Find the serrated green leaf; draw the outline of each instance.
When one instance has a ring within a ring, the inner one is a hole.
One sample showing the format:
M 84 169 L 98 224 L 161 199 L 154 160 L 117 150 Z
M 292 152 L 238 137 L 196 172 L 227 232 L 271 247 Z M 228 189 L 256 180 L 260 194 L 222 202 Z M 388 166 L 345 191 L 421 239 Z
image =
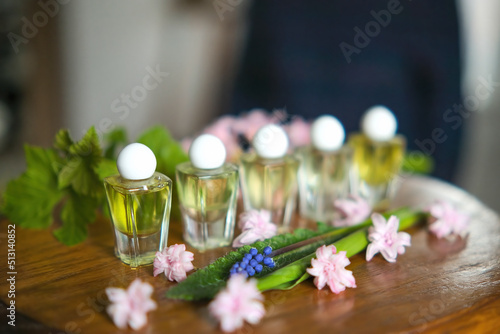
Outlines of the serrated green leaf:
M 58 183 L 59 188 L 62 189 L 71 186 L 73 190 L 79 194 L 96 197 L 102 196 L 103 188 L 98 176 L 95 171 L 99 164 L 102 158 L 101 156 L 102 152 L 95 129 L 91 127 L 81 140 L 71 145 L 68 150 L 69 154 L 67 161 L 59 174 Z
M 74 143 L 69 134 L 69 131 L 65 129 L 61 129 L 56 135 L 54 143 L 54 147 L 66 153 L 69 153 L 70 148 Z
M 98 206 L 98 202 L 96 199 L 86 196 L 82 196 L 70 190 L 67 200 L 61 212 L 61 217 L 63 224 L 63 226 L 54 231 L 55 237 L 62 243 L 69 246 L 77 244 L 85 240 L 87 237 L 88 232 L 87 225 L 95 221 L 96 217 L 96 213 L 95 212 Z
M 12 222 L 22 227 L 37 228 L 45 228 L 51 225 L 52 219 L 52 211 L 54 207 L 60 200 L 63 194 L 57 187 L 57 172 L 62 164 L 62 160 L 55 150 L 39 148 L 26 145 L 25 150 L 27 169 L 21 176 L 16 179 L 10 181 L 7 186 L 4 196 L 3 212 Z
M 94 170 L 98 176 L 100 180 L 102 180 L 106 177 L 118 174 L 119 173 L 117 168 L 116 161 L 109 159 L 103 158 Z
M 117 152 L 117 148 L 122 145 L 126 145 L 128 142 L 126 130 L 122 127 L 117 127 L 110 132 L 105 136 L 104 141 L 106 143 L 106 147 L 104 151 L 104 157 L 108 159 L 116 159 Z
M 175 176 L 175 169 L 178 164 L 189 160 L 188 156 L 177 141 L 173 139 L 167 130 L 161 126 L 156 126 L 149 129 L 140 136 L 137 141 L 149 147 L 154 153 L 157 159 L 157 170 L 173 179 Z

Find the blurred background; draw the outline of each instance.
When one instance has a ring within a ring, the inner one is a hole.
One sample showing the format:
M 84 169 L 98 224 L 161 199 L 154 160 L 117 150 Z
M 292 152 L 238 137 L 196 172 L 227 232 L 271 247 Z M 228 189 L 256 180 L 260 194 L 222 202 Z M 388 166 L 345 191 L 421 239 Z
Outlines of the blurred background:
M 315 98 L 315 90 L 305 95 L 304 102 L 312 101 L 308 111 L 293 89 L 282 89 L 294 78 L 307 76 L 314 72 L 314 65 L 330 60 L 325 54 L 318 62 L 304 63 L 304 49 L 293 48 L 294 41 L 326 43 L 331 39 L 329 52 L 347 72 L 338 71 L 337 84 L 340 88 L 355 71 L 357 59 L 366 59 L 377 50 L 389 49 L 388 36 L 397 35 L 398 48 L 418 54 L 440 49 L 442 56 L 436 69 L 457 63 L 457 71 L 440 73 L 443 83 L 431 79 L 428 84 L 438 91 L 445 85 L 458 88 L 458 95 L 437 108 L 433 117 L 443 120 L 456 104 L 470 105 L 468 112 L 452 114 L 459 117 L 448 134 L 460 134 L 460 138 L 448 141 L 446 149 L 459 152 L 452 162 L 455 171 L 446 178 L 475 195 L 496 211 L 500 211 L 500 203 L 496 198 L 500 180 L 496 173 L 500 168 L 500 132 L 496 129 L 500 121 L 500 24 L 500 2 L 495 0 L 445 0 L 450 8 L 440 7 L 446 17 L 429 3 L 417 13 L 409 0 L 392 0 L 361 3 L 337 1 L 336 7 L 328 6 L 332 16 L 321 8 L 305 9 L 294 3 L 275 1 L 267 7 L 264 0 L 150 0 L 141 2 L 130 0 L 0 0 L 0 190 L 4 189 L 6 182 L 24 171 L 23 143 L 50 146 L 57 129 L 68 128 L 77 139 L 93 124 L 101 136 L 118 126 L 126 127 L 131 139 L 152 125 L 163 124 L 178 139 L 194 135 L 219 116 L 228 113 L 236 114 L 254 108 L 287 108 L 288 113 L 311 119 L 321 113 L 332 113 L 342 120 L 357 119 L 364 110 L 361 101 L 372 103 L 366 90 L 337 93 L 353 98 L 324 111 L 329 99 Z M 392 21 L 371 34 L 366 46 L 356 42 L 356 29 L 375 19 L 372 13 L 393 9 Z M 316 29 L 328 29 L 328 22 L 334 21 L 345 26 L 325 32 L 310 30 L 304 22 L 317 22 Z M 411 145 L 425 138 L 402 125 Z M 436 46 L 426 44 L 425 36 L 441 37 Z M 417 19 L 423 30 L 405 29 L 413 24 Z M 404 110 L 395 110 L 399 118 L 405 119 Z M 354 125 L 346 121 L 346 130 L 355 131 Z M 327 91 L 326 95 L 336 101 L 342 99 Z M 317 92 L 330 86 L 319 83 Z M 342 49 L 340 41 L 355 49 Z M 456 18 L 457 26 L 446 23 Z M 272 54 L 277 61 L 269 65 Z M 329 73 L 319 66 L 317 72 Z M 266 92 L 254 97 L 259 89 Z M 412 42 L 405 45 L 406 35 Z M 299 93 L 305 89 L 297 84 Z M 448 28 L 457 33 L 445 33 Z M 357 49 L 347 57 L 345 53 Z M 448 168 L 443 161 L 441 169 Z

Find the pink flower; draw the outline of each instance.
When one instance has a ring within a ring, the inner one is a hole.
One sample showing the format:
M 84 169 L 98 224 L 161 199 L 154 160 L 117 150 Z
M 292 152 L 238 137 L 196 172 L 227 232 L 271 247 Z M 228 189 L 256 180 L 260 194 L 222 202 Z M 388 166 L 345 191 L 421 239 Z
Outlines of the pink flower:
M 332 225 L 341 227 L 344 226 L 351 226 L 362 222 L 368 218 L 372 210 L 368 202 L 364 199 L 356 195 L 349 195 L 348 198 L 342 199 L 337 199 L 334 201 L 334 205 L 338 212 L 342 215 L 342 219 L 335 219 Z
M 133 329 L 136 330 L 144 326 L 147 322 L 146 313 L 157 308 L 155 301 L 150 298 L 154 288 L 149 283 L 144 283 L 137 277 L 130 285 L 127 290 L 119 288 L 107 288 L 106 293 L 111 303 L 107 308 L 108 313 L 117 327 L 122 329 L 126 328 L 127 324 Z
M 305 121 L 299 117 L 294 117 L 290 124 L 287 126 L 285 128 L 289 137 L 291 146 L 297 148 L 295 147 L 300 147 L 305 146 L 310 144 L 311 140 L 310 134 L 311 124 Z
M 186 273 L 194 268 L 191 262 L 194 258 L 194 254 L 186 250 L 185 244 L 175 244 L 165 249 L 161 252 L 157 252 L 154 262 L 154 277 L 164 272 L 166 277 L 171 281 L 175 281 L 180 282 L 187 278 Z
M 218 293 L 214 299 L 209 305 L 209 311 L 221 324 L 222 331 L 230 332 L 242 327 L 245 321 L 251 324 L 257 324 L 265 314 L 265 310 L 262 303 L 263 297 L 257 288 L 256 280 L 251 280 L 247 281 L 243 275 L 233 275 L 228 279 L 226 288 Z
M 251 244 L 259 240 L 264 240 L 275 236 L 277 232 L 277 226 L 270 221 L 271 216 L 269 211 L 263 210 L 258 211 L 256 210 L 252 210 L 242 213 L 240 216 L 239 226 L 243 232 L 233 241 L 233 247 L 239 247 Z
M 431 220 L 433 221 L 429 227 L 430 231 L 434 233 L 439 238 L 454 236 L 459 235 L 463 237 L 465 236 L 469 218 L 468 216 L 457 211 L 450 203 L 443 201 L 437 201 L 429 207 L 428 211 L 431 215 Z
M 371 217 L 373 222 L 373 227 L 370 227 L 368 236 L 368 240 L 372 242 L 367 246 L 366 259 L 369 262 L 379 251 L 388 262 L 396 262 L 397 255 L 405 252 L 404 246 L 411 246 L 411 236 L 405 232 L 398 232 L 399 220 L 396 216 L 392 215 L 387 222 L 383 216 L 377 213 L 373 213 Z
M 233 126 L 233 131 L 236 135 L 241 133 L 250 143 L 257 131 L 262 127 L 273 122 L 271 117 L 265 110 L 261 109 L 251 109 L 247 114 L 243 114 L 241 117 L 237 118 Z
M 308 268 L 307 271 L 310 275 L 315 276 L 314 283 L 318 289 L 322 289 L 326 285 L 328 285 L 333 293 L 337 294 L 345 290 L 346 287 L 355 288 L 356 286 L 352 271 L 346 270 L 345 267 L 351 263 L 346 256 L 346 252 L 344 251 L 337 253 L 335 246 L 326 246 L 324 245 L 316 250 L 316 255 L 317 259 L 312 259 L 311 262 L 312 268 Z

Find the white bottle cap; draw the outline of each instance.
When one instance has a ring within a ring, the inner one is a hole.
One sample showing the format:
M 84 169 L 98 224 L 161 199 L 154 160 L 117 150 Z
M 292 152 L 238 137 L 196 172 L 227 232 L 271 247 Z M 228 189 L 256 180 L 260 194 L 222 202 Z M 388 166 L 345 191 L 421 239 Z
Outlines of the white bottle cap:
M 263 158 L 272 159 L 280 158 L 286 155 L 288 148 L 289 142 L 288 137 L 283 128 L 274 124 L 268 124 L 259 129 L 255 135 L 252 142 L 254 148 L 258 156 Z
M 150 148 L 140 143 L 133 143 L 126 146 L 119 154 L 117 160 L 117 167 L 120 174 L 124 179 L 133 180 L 149 179 L 154 173 L 156 169 L 156 157 Z
M 342 146 L 345 138 L 345 131 L 342 125 L 338 119 L 330 115 L 323 115 L 316 119 L 313 123 L 311 127 L 311 140 L 314 147 L 319 150 L 329 152 L 337 150 Z
M 192 164 L 195 168 L 204 169 L 213 169 L 221 167 L 224 163 L 226 158 L 226 151 L 225 147 L 223 143 L 220 139 L 213 135 L 207 134 L 203 134 L 196 138 L 192 143 L 189 150 L 189 156 Z
M 395 136 L 397 128 L 397 121 L 393 113 L 389 109 L 384 106 L 374 106 L 367 110 L 363 116 L 361 126 L 363 131 L 366 136 L 375 141 L 387 141 L 391 139 Z

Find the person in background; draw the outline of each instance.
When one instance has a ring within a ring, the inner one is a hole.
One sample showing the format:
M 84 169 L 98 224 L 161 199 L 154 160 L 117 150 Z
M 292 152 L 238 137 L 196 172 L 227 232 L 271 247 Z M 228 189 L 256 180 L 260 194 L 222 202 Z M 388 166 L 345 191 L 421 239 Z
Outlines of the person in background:
M 325 113 L 333 114 L 342 121 L 347 132 L 358 131 L 360 119 L 365 110 L 374 105 L 385 105 L 394 112 L 399 122 L 398 132 L 407 136 L 409 150 L 418 150 L 434 159 L 435 165 L 433 175 L 445 180 L 453 181 L 461 146 L 462 128 L 450 120 L 460 115 L 457 109 L 461 104 L 459 27 L 455 0 L 429 1 L 394 0 L 352 1 L 326 1 L 277 0 L 273 1 L 254 1 L 250 12 L 248 37 L 235 84 L 231 112 L 237 113 L 257 107 L 265 109 L 286 108 L 287 112 L 310 120 Z

